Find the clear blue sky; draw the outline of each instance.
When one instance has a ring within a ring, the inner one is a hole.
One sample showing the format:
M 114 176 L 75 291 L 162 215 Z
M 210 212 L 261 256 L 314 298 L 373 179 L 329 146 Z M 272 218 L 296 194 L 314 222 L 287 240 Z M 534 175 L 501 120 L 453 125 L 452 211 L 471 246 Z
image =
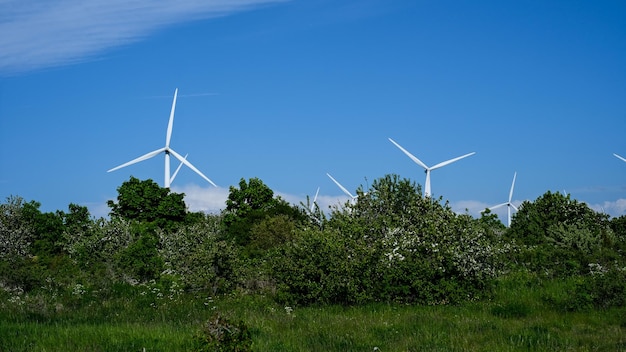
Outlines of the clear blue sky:
M 297 203 L 320 188 L 320 204 L 334 203 L 344 194 L 325 174 L 329 173 L 351 191 L 391 172 L 423 184 L 426 176 L 421 168 L 388 141 L 389 136 L 429 166 L 473 151 L 477 154 L 432 172 L 432 194 L 448 200 L 454 209 L 478 215 L 482 209 L 506 201 L 514 172 L 518 172 L 513 201 L 533 200 L 549 190 L 569 192 L 572 197 L 615 216 L 626 214 L 626 164 L 612 154 L 626 155 L 626 1 L 427 1 L 401 0 L 233 1 L 183 0 L 174 2 L 90 0 L 0 0 L 0 198 L 15 195 L 42 203 L 43 211 L 66 210 L 70 202 L 88 206 L 94 216 L 107 215 L 106 201 L 117 197 L 117 188 L 131 176 L 163 183 L 163 155 L 108 174 L 111 168 L 163 146 L 174 90 L 179 90 L 171 147 L 184 156 L 220 187 L 216 189 L 185 167 L 172 184 L 172 191 L 185 192 L 191 210 L 214 210 L 222 207 L 230 186 L 256 176 L 287 200 Z

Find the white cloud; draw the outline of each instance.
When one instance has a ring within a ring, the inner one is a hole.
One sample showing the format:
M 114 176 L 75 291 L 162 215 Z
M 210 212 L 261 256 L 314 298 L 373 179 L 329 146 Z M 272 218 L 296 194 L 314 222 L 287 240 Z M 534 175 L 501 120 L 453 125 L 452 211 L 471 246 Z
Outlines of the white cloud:
M 210 213 L 215 213 L 219 212 L 225 208 L 229 192 L 228 188 L 203 187 L 193 184 L 189 184 L 184 186 L 172 186 L 172 192 L 185 194 L 184 200 L 190 211 L 200 211 Z M 349 198 L 345 196 L 332 196 L 318 195 L 316 202 L 322 211 L 328 212 L 330 207 L 336 205 L 343 205 Z M 274 191 L 275 196 L 279 196 L 286 201 L 293 205 L 297 205 L 306 204 L 306 196 L 289 194 L 277 191 Z
M 207 213 L 218 213 L 226 207 L 226 201 L 229 194 L 229 188 L 213 187 L 203 187 L 193 184 L 182 186 L 172 186 L 172 192 L 185 194 L 184 200 L 190 211 L 197 212 L 199 211 Z
M 254 6 L 283 0 L 183 0 L 173 1 L 137 0 L 0 0 L 0 68 L 0 72 L 12 73 L 75 63 L 94 57 L 107 49 L 137 41 L 163 27 L 176 23 L 222 16 Z
M 618 217 L 626 214 L 626 199 L 618 199 L 614 201 L 605 201 L 600 204 L 588 204 L 589 207 L 599 212 L 603 212 L 612 216 L 613 217 Z

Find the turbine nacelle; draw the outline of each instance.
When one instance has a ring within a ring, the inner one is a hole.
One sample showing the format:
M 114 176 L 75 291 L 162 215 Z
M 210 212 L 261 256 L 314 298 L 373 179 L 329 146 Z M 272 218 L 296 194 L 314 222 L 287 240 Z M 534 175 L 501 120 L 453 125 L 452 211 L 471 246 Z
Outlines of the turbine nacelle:
M 507 206 L 508 220 L 507 224 L 509 228 L 511 224 L 511 208 L 518 212 L 518 208 L 512 203 L 512 199 L 513 193 L 516 177 L 516 173 L 515 171 L 509 194 L 509 197 L 507 202 L 496 205 L 489 208 L 491 210 L 502 207 L 503 206 Z
M 388 139 L 405 154 L 416 163 L 421 166 L 426 174 L 426 179 L 424 187 L 424 195 L 430 198 L 431 194 L 430 175 L 431 171 L 442 167 L 452 163 L 459 160 L 475 154 L 475 152 L 472 152 L 449 160 L 442 162 L 431 167 L 428 166 L 419 159 L 405 149 L 393 140 L 393 139 L 389 138 Z

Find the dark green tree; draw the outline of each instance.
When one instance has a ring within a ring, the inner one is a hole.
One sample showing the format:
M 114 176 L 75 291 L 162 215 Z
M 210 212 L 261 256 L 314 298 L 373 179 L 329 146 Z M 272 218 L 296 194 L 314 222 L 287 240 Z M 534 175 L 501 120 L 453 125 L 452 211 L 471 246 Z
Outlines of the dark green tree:
M 520 262 L 534 270 L 556 276 L 562 276 L 587 273 L 589 263 L 602 263 L 608 260 L 612 262 L 615 258 L 611 249 L 615 243 L 615 237 L 609 225 L 608 215 L 596 212 L 583 203 L 561 194 L 548 191 L 533 202 L 526 201 L 522 203 L 518 211 L 513 218 L 511 226 L 504 236 L 522 246 L 519 258 Z
M 187 214 L 186 206 L 183 199 L 184 193 L 173 193 L 167 188 L 160 187 L 157 183 L 150 179 L 142 181 L 136 178 L 131 176 L 130 180 L 123 183 L 118 189 L 117 203 L 109 199 L 107 203 L 111 210 L 110 214 L 113 218 L 117 217 L 128 220 L 151 223 L 161 228 L 165 228 L 185 221 Z
M 481 217 L 477 220 L 479 225 L 484 229 L 486 234 L 493 237 L 500 237 L 506 231 L 506 227 L 498 218 L 497 214 L 491 212 L 490 208 L 486 208 L 482 213 L 481 211 Z
M 274 197 L 273 191 L 258 178 L 252 178 L 247 182 L 242 178 L 239 183 L 239 188 L 231 186 L 224 213 L 223 222 L 225 226 L 225 234 L 227 238 L 242 246 L 246 246 L 250 244 L 252 227 L 270 217 L 284 215 L 291 221 L 300 222 L 304 221 L 306 217 L 303 211 L 297 207 L 294 207 L 280 197 Z M 263 243 L 265 247 L 270 239 L 263 239 L 264 234 L 257 230 L 255 237 L 256 244 Z M 274 230 L 267 232 L 267 235 L 276 239 L 281 237 L 276 235 Z M 271 227 L 271 224 L 265 224 Z

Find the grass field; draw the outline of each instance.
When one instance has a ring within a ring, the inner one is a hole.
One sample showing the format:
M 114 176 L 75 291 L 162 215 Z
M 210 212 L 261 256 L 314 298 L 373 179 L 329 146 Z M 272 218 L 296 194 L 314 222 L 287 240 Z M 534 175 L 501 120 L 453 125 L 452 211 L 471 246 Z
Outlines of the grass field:
M 213 300 L 199 295 L 182 294 L 171 300 L 167 298 L 152 302 L 142 301 L 138 298 L 118 296 L 99 301 L 84 297 L 82 302 L 71 307 L 47 304 L 43 302 L 14 305 L 3 303 L 0 319 L 0 351 L 189 351 L 194 349 L 194 337 L 204 322 L 217 312 L 236 320 L 242 320 L 251 331 L 253 351 L 626 351 L 626 308 L 569 311 L 552 306 L 544 297 L 557 294 L 563 287 L 558 283 L 535 285 L 514 285 L 504 281 L 490 301 L 472 302 L 454 306 L 418 306 L 395 304 L 372 304 L 355 307 L 326 306 L 320 307 L 292 307 L 280 305 L 262 296 L 230 296 Z

